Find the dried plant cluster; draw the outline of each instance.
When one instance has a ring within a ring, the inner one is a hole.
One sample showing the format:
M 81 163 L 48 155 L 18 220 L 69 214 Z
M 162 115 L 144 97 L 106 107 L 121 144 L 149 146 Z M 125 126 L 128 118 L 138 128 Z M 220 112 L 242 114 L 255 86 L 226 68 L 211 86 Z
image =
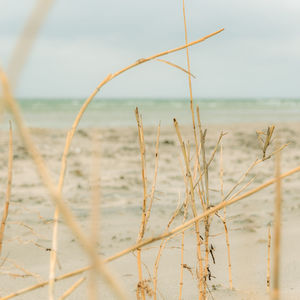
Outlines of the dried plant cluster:
M 32 137 L 29 129 L 25 126 L 22 115 L 4 71 L 0 68 L 0 77 L 2 88 L 1 107 L 10 112 L 14 119 L 14 124 L 26 149 L 36 166 L 37 171 L 55 206 L 53 220 L 52 247 L 45 249 L 50 255 L 48 280 L 42 282 L 38 274 L 31 273 L 2 255 L 2 250 L 5 239 L 5 229 L 8 216 L 12 184 L 13 154 L 12 126 L 9 131 L 7 190 L 2 215 L 0 234 L 0 271 L 5 272 L 4 266 L 9 263 L 22 272 L 20 276 L 33 276 L 38 278 L 39 283 L 6 295 L 0 295 L 2 299 L 10 299 L 48 285 L 48 299 L 55 299 L 55 283 L 81 274 L 81 278 L 74 282 L 59 298 L 64 299 L 76 292 L 76 288 L 85 282 L 87 274 L 89 271 L 88 293 L 89 299 L 97 299 L 101 292 L 97 290 L 97 277 L 100 276 L 107 284 L 118 299 L 128 299 L 128 293 L 111 273 L 108 263 L 130 253 L 134 253 L 137 261 L 136 269 L 138 280 L 136 287 L 136 299 L 144 299 L 148 298 L 159 299 L 158 279 L 159 267 L 163 252 L 170 240 L 179 235 L 181 239 L 179 244 L 180 252 L 178 287 L 174 293 L 179 299 L 183 299 L 184 281 L 184 272 L 189 271 L 197 283 L 196 286 L 199 299 L 208 299 L 211 295 L 210 279 L 214 278 L 209 265 L 215 263 L 214 248 L 210 231 L 211 222 L 216 218 L 220 219 L 224 228 L 224 237 L 226 241 L 228 264 L 228 288 L 233 289 L 234 283 L 232 279 L 230 241 L 230 233 L 227 226 L 226 207 L 256 193 L 272 184 L 276 184 L 276 198 L 274 228 L 273 268 L 274 273 L 270 276 L 271 254 L 271 234 L 269 229 L 267 250 L 268 254 L 266 288 L 271 289 L 273 299 L 279 299 L 280 222 L 281 198 L 281 179 L 300 171 L 299 166 L 283 174 L 280 173 L 280 153 L 287 145 L 277 145 L 273 151 L 269 150 L 274 138 L 274 126 L 270 126 L 266 132 L 256 132 L 262 147 L 261 157 L 254 161 L 230 190 L 225 194 L 223 186 L 224 177 L 222 140 L 227 133 L 221 132 L 212 151 L 206 146 L 207 132 L 201 122 L 199 107 L 194 106 L 193 100 L 189 53 L 188 48 L 202 42 L 220 33 L 223 29 L 217 31 L 193 42 L 188 42 L 185 8 L 183 0 L 183 14 L 185 33 L 185 45 L 138 60 L 132 64 L 106 77 L 96 88 L 83 105 L 66 137 L 64 151 L 62 155 L 59 183 L 56 185 Z M 97 232 L 99 215 L 95 214 L 99 209 L 100 187 L 100 179 L 97 174 L 97 169 L 101 168 L 96 145 L 94 152 L 93 164 L 95 168 L 91 173 L 92 191 L 91 195 L 92 203 L 91 234 L 87 235 L 82 229 L 67 203 L 62 193 L 69 154 L 73 138 L 82 117 L 90 103 L 104 85 L 128 70 L 151 60 L 158 60 L 187 73 L 189 86 L 192 129 L 194 139 L 191 143 L 182 136 L 180 125 L 174 117 L 173 123 L 181 153 L 180 161 L 185 189 L 184 198 L 170 218 L 161 234 L 150 238 L 145 238 L 155 197 L 156 181 L 159 170 L 159 150 L 160 126 L 158 126 L 154 160 L 154 174 L 150 183 L 146 163 L 146 148 L 142 118 L 137 107 L 135 112 L 141 160 L 141 173 L 143 193 L 141 221 L 136 243 L 130 247 L 106 258 L 99 255 L 97 247 Z M 56 270 L 59 263 L 57 258 L 59 223 L 60 215 L 71 230 L 84 251 L 90 260 L 90 265 L 56 277 Z M 44 6 L 37 7 L 25 28 L 25 34 L 28 28 L 35 28 L 30 39 L 26 39 L 26 52 L 20 52 L 24 44 L 24 36 L 21 37 L 13 56 L 12 64 L 16 81 L 20 69 L 28 54 L 39 26 L 51 3 L 49 0 Z M 254 180 L 246 181 L 248 175 L 256 166 L 273 157 L 276 156 L 276 177 L 252 189 L 248 188 Z M 210 195 L 210 167 L 219 152 L 219 174 L 219 203 L 212 203 Z M 143 251 L 145 246 L 160 241 L 152 272 L 143 263 Z M 185 263 L 185 239 L 187 234 L 194 235 L 196 268 Z M 171 62 L 157 58 L 186 48 L 187 70 Z M 176 227 L 173 225 L 174 219 L 180 219 L 182 224 Z

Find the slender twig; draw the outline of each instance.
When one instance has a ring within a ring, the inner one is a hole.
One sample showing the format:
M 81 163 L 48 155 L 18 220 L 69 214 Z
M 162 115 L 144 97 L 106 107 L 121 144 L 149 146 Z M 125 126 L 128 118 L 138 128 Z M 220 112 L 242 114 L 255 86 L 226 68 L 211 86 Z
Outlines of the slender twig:
M 202 161 L 204 176 L 205 189 L 204 200 L 205 205 L 203 207 L 203 211 L 206 211 L 210 204 L 209 197 L 209 185 L 208 166 L 206 158 L 206 151 L 205 147 L 206 137 L 206 129 L 203 133 L 200 117 L 199 108 L 197 105 L 197 115 L 198 125 L 200 136 L 200 140 L 202 157 Z M 209 265 L 209 241 L 210 221 L 209 216 L 208 216 L 204 218 L 205 238 L 204 242 L 205 246 L 205 258 L 204 279 L 204 283 L 206 287 L 206 282 L 206 281 L 208 277 Z M 216 147 L 214 148 L 216 149 L 222 137 L 222 135 L 221 135 L 218 142 Z M 205 299 L 206 292 L 206 288 L 204 290 L 204 297 Z M 213 160 L 214 154 L 215 152 L 216 154 L 216 150 L 213 153 L 212 158 Z
M 274 233 L 273 258 L 273 280 L 272 278 L 273 283 L 272 298 L 274 300 L 278 300 L 280 297 L 280 253 L 281 231 L 281 206 L 282 202 L 281 189 L 280 163 L 280 152 L 275 157 L 275 174 L 276 178 L 275 187 L 276 197 L 275 197 L 274 220 L 274 225 L 273 229 Z
M 83 278 L 82 278 L 77 281 L 66 291 L 65 292 L 59 299 L 59 300 L 63 300 L 65 299 L 75 291 L 86 279 L 84 276 Z
M 193 134 L 194 132 L 195 144 L 197 150 L 198 148 L 197 134 L 196 132 L 195 117 L 193 99 L 192 87 L 191 78 L 191 70 L 190 63 L 189 50 L 190 49 L 186 48 L 186 52 L 187 64 L 189 74 L 188 79 L 189 88 L 190 102 L 190 108 L 192 116 Z M 182 0 L 183 14 L 184 22 L 185 36 L 185 40 L 186 46 L 188 43 L 187 24 L 186 19 L 185 4 L 184 0 Z M 199 295 L 200 299 L 202 296 L 202 295 L 200 292 Z
M 100 147 L 97 141 L 96 136 L 96 132 L 93 132 L 92 141 L 92 151 L 91 172 L 90 176 L 91 180 L 91 233 L 90 239 L 91 237 L 91 243 L 94 244 L 95 249 L 97 249 L 97 245 L 99 241 L 99 216 L 101 196 L 100 187 L 100 178 L 99 174 L 100 166 L 100 153 L 99 149 Z M 88 294 L 89 300 L 98 300 L 97 292 L 98 294 L 97 285 L 97 273 L 94 266 L 92 261 L 92 266 L 93 266 L 91 270 L 90 275 L 88 282 Z
M 147 210 L 146 217 L 146 224 L 148 221 L 150 216 L 152 205 L 153 203 L 155 190 L 157 177 L 158 170 L 159 152 L 159 147 L 160 129 L 160 124 L 158 125 L 156 142 L 155 153 L 155 166 L 153 179 L 151 191 L 150 198 L 150 202 Z
M 146 167 L 145 148 L 144 135 L 142 121 L 141 117 L 139 113 L 138 108 L 136 108 L 135 112 L 138 129 L 138 133 L 140 149 L 141 159 L 141 169 L 144 195 L 143 196 L 142 213 L 142 217 L 140 226 L 140 230 L 138 236 L 138 242 L 142 240 L 143 239 L 146 227 L 146 217 L 147 211 L 146 213 L 147 205 L 147 186 Z M 137 257 L 138 275 L 139 279 L 137 293 L 137 298 L 139 298 L 139 294 L 141 296 L 142 300 L 145 300 L 145 292 L 143 288 L 142 282 L 143 282 L 142 268 L 141 257 L 141 249 L 137 249 Z
M 182 298 L 183 284 L 183 279 L 184 261 L 184 247 L 185 235 L 185 231 L 182 232 L 181 247 L 181 256 L 180 273 L 179 291 L 179 300 L 183 299 Z M 188 195 L 186 192 L 186 197 L 184 205 L 184 214 L 182 223 L 185 223 L 186 219 L 187 219 L 188 205 L 189 204 L 188 199 Z
M 180 131 L 177 120 L 174 117 L 174 124 L 181 148 L 185 163 L 187 180 L 189 185 L 189 191 L 191 199 L 191 206 L 194 218 L 196 218 L 198 214 L 197 212 L 195 200 L 194 189 L 193 182 L 191 174 L 189 161 L 187 155 L 186 150 Z M 202 242 L 200 238 L 199 222 L 194 222 L 197 245 L 197 256 L 199 268 L 200 275 L 198 279 L 198 283 L 199 297 L 202 298 L 204 290 L 202 284 L 203 277 L 203 273 L 202 256 L 200 247 Z
M 229 285 L 231 290 L 232 290 L 233 286 L 232 283 L 232 279 L 231 260 L 230 249 L 229 236 L 226 219 L 226 207 L 224 207 L 223 213 L 223 217 L 220 217 L 222 221 L 224 226 L 226 243 L 227 248 L 228 266 Z M 223 177 L 224 173 L 223 162 L 223 147 L 221 143 L 220 152 L 220 178 L 221 194 L 221 198 L 223 202 L 224 200 Z
M 268 227 L 268 243 L 267 245 L 268 249 L 267 254 L 268 252 L 267 259 L 267 290 L 269 293 L 270 289 L 270 263 L 271 247 L 271 230 L 269 225 Z
M 9 141 L 8 162 L 8 173 L 7 182 L 6 199 L 4 208 L 3 213 L 0 230 L 0 258 L 1 256 L 2 249 L 3 243 L 4 234 L 6 223 L 6 221 L 8 216 L 10 200 L 11 196 L 12 176 L 13 153 L 13 145 L 12 130 L 12 126 L 10 121 L 9 124 Z

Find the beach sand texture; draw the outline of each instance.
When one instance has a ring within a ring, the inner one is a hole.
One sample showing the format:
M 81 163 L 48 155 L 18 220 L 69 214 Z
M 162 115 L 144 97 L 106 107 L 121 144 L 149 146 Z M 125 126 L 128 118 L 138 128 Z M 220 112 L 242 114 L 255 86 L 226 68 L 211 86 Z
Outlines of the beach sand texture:
M 98 253 L 106 257 L 135 244 L 138 235 L 143 197 L 137 128 L 114 128 L 98 130 L 80 129 L 76 134 L 71 148 L 63 194 L 85 233 L 90 233 L 91 191 L 92 139 L 99 141 L 101 185 L 101 199 L 99 241 L 97 248 Z M 14 159 L 11 203 L 6 228 L 2 257 L 0 295 L 4 295 L 47 279 L 54 207 L 36 172 L 35 167 L 14 131 Z M 268 227 L 273 222 L 274 198 L 274 185 L 227 208 L 227 224 L 229 232 L 231 251 L 233 291 L 229 289 L 226 244 L 222 222 L 215 215 L 210 228 L 210 241 L 214 248 L 215 265 L 211 256 L 209 262 L 212 278 L 207 284 L 214 299 L 267 299 L 266 284 Z M 153 206 L 145 237 L 155 236 L 163 232 L 178 203 L 184 201 L 185 189 L 180 163 L 183 159 L 174 127 L 161 128 L 157 184 Z M 229 133 L 223 137 L 224 190 L 226 194 L 253 162 L 263 154 L 255 131 L 266 129 L 266 124 L 246 124 L 228 125 L 212 125 L 208 127 L 206 144 L 208 155 L 212 152 L 221 130 Z M 297 299 L 300 293 L 297 281 L 299 277 L 298 259 L 299 245 L 296 241 L 299 235 L 300 193 L 299 183 L 300 175 L 296 174 L 283 180 L 283 200 L 281 270 L 281 289 L 282 299 Z M 179 290 L 181 234 L 169 241 L 162 255 L 158 273 L 158 297 L 162 299 L 177 299 Z M 66 134 L 66 130 L 32 129 L 33 137 L 54 178 L 58 179 L 58 172 Z M 89 261 L 66 226 L 60 222 L 59 227 L 58 259 L 59 263 L 58 275 L 86 266 Z M 290 144 L 282 151 L 282 173 L 299 165 L 299 123 L 277 125 L 275 130 L 281 142 Z M 195 299 L 197 295 L 196 272 L 196 254 L 194 234 L 188 229 L 185 240 L 184 263 L 183 299 Z M 136 259 L 132 253 L 108 264 L 133 299 L 138 281 Z M 147 177 L 151 186 L 154 168 L 156 127 L 146 127 L 144 131 L 146 150 Z M 257 166 L 248 176 L 246 182 L 256 174 L 255 180 L 248 189 L 258 185 L 274 177 L 274 159 L 269 159 Z M 210 169 L 211 204 L 220 203 L 220 184 L 219 180 L 220 154 L 218 150 Z M 144 278 L 148 280 L 150 287 L 154 263 L 160 241 L 142 250 L 142 260 L 145 265 Z M 1 198 L 4 199 L 7 174 L 8 132 L 1 131 Z M 80 276 L 56 283 L 56 296 L 62 295 Z M 47 287 L 19 296 L 20 299 L 47 298 Z M 82 284 L 68 299 L 85 299 L 87 284 Z M 109 289 L 100 281 L 101 299 L 115 299 Z M 192 127 L 186 126 L 181 130 L 185 140 L 193 144 Z M 174 227 L 182 223 L 183 215 L 182 209 L 172 225 Z

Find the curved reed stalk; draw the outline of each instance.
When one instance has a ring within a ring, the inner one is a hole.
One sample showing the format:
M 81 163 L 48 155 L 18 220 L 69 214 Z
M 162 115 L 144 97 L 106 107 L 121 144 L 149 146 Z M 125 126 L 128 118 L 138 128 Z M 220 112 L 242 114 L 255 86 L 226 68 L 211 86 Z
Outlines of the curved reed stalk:
M 59 300 L 63 300 L 65 299 L 73 293 L 86 279 L 84 276 L 83 278 L 81 278 L 77 281 L 66 291 L 65 292 L 59 299 Z
M 11 120 L 9 123 L 9 140 L 8 167 L 8 171 L 6 197 L 5 205 L 4 207 L 2 219 L 0 229 L 0 258 L 1 256 L 4 235 L 4 234 L 6 223 L 6 219 L 7 221 L 9 207 L 11 195 L 12 175 L 13 154 L 13 144 L 12 129 Z
M 112 74 L 109 74 L 96 88 L 92 93 L 86 100 L 79 111 L 69 132 L 66 139 L 65 146 L 62 158 L 61 164 L 60 177 L 58 186 L 58 190 L 61 195 L 62 190 L 67 162 L 67 158 L 73 137 L 75 133 L 81 119 L 89 104 L 94 98 L 101 88 L 114 78 L 131 69 L 139 65 L 166 55 L 184 49 L 202 42 L 209 38 L 214 36 L 223 31 L 223 28 L 215 32 L 193 42 L 187 44 L 176 48 L 155 54 L 145 59 L 144 58 L 140 59 L 124 68 Z M 51 281 L 51 286 L 49 292 L 53 294 L 55 271 L 56 260 L 57 246 L 58 222 L 59 213 L 59 209 L 60 208 L 56 207 L 54 215 L 54 221 L 52 239 L 52 248 L 50 262 L 50 269 L 49 278 Z M 169 65 L 174 65 L 168 62 Z M 176 64 L 175 68 L 176 67 L 180 68 Z M 186 73 L 190 73 L 189 71 Z
M 194 186 L 190 168 L 189 160 L 187 155 L 186 150 L 179 128 L 178 123 L 176 119 L 174 119 L 174 124 L 179 141 L 184 159 L 185 163 L 187 180 L 189 185 L 189 191 L 191 199 L 191 205 L 192 211 L 194 218 L 196 218 L 198 214 L 197 213 L 196 205 L 195 201 Z M 200 236 L 199 222 L 197 220 L 194 224 L 195 228 L 195 232 L 197 245 L 197 261 L 199 268 L 200 275 L 198 279 L 198 283 L 199 299 L 202 299 L 205 295 L 205 291 L 204 293 L 205 288 L 203 288 L 203 269 L 202 258 L 201 249 L 200 247 L 202 242 Z
M 280 300 L 280 260 L 281 228 L 281 215 L 282 197 L 281 186 L 280 165 L 280 152 L 275 157 L 275 174 L 276 178 L 275 185 L 275 190 L 276 194 L 275 195 L 274 216 L 273 235 L 274 235 L 273 252 L 273 275 L 272 281 L 273 285 L 272 289 L 271 298 L 273 300 Z
M 223 217 L 220 216 L 221 220 L 222 220 L 225 232 L 225 235 L 227 250 L 228 268 L 229 284 L 231 290 L 233 289 L 232 280 L 231 261 L 230 249 L 229 236 L 226 219 L 226 207 L 224 207 L 223 213 Z M 220 182 L 221 198 L 223 202 L 224 200 L 224 192 L 223 185 L 224 187 L 223 180 L 224 171 L 223 164 L 223 147 L 221 143 L 220 152 Z

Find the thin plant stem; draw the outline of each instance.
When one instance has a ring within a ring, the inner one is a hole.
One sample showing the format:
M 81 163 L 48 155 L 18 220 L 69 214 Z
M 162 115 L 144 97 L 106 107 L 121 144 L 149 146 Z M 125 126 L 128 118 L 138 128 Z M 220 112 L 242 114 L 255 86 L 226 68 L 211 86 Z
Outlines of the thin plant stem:
M 83 278 L 81 278 L 77 281 L 66 291 L 65 292 L 59 299 L 59 300 L 63 300 L 65 299 L 73 293 L 86 279 L 84 276 Z
M 196 152 L 198 148 L 197 133 L 196 134 L 195 118 L 194 108 L 193 99 L 192 87 L 191 76 L 190 63 L 189 50 L 190 49 L 186 48 L 186 53 L 188 72 L 189 73 L 188 80 L 189 87 L 190 101 L 190 107 L 192 116 L 192 120 L 193 130 L 195 140 Z M 185 2 L 186 1 L 182 0 L 183 16 L 184 20 L 185 38 L 185 42 L 187 46 L 188 43 L 187 24 L 186 19 Z
M 94 245 L 95 249 L 97 249 L 97 245 L 99 242 L 99 216 L 101 196 L 100 185 L 100 178 L 99 174 L 100 166 L 100 157 L 99 144 L 96 138 L 96 132 L 93 132 L 92 143 L 92 151 L 91 172 L 90 176 L 91 180 L 91 224 L 91 241 Z M 98 300 L 97 292 L 98 294 L 97 287 L 97 273 L 93 264 L 92 263 L 92 268 L 90 274 L 88 282 L 88 296 L 90 300 Z
M 181 247 L 181 256 L 180 273 L 179 291 L 179 300 L 183 299 L 182 298 L 183 284 L 183 279 L 184 261 L 184 245 L 185 235 L 185 231 L 182 232 Z M 188 194 L 186 194 L 186 199 L 184 205 L 184 211 L 183 222 L 184 224 L 187 218 L 188 206 Z
M 146 227 L 146 217 L 147 211 L 146 213 L 147 205 L 147 186 L 146 167 L 145 150 L 145 146 L 143 128 L 141 117 L 139 113 L 138 108 L 136 108 L 135 113 L 137 122 L 138 130 L 139 143 L 140 147 L 141 161 L 141 168 L 143 187 L 143 193 L 144 191 L 142 210 L 142 216 L 138 238 L 138 242 L 142 240 L 144 236 L 144 234 Z M 142 299 L 143 300 L 145 300 L 145 292 L 143 286 L 142 264 L 141 261 L 141 249 L 137 249 L 137 255 L 138 275 L 139 279 L 137 291 L 137 297 L 138 299 L 140 294 Z
M 270 263 L 271 257 L 270 259 L 271 253 L 271 230 L 269 225 L 268 228 L 268 240 L 267 249 L 268 247 L 267 254 L 267 282 L 266 280 L 267 286 L 267 290 L 269 293 L 270 289 Z
M 202 127 L 200 117 L 199 108 L 197 105 L 197 117 L 200 136 L 200 141 L 201 147 L 203 170 L 204 174 L 205 192 L 205 206 L 203 207 L 204 211 L 206 211 L 210 204 L 209 203 L 209 196 L 208 167 L 206 159 L 205 142 L 206 135 L 206 131 L 204 132 L 202 131 Z M 205 235 L 205 242 L 204 240 L 205 248 L 205 259 L 204 278 L 204 282 L 205 284 L 208 276 L 209 260 L 209 239 L 210 223 L 209 216 L 208 216 L 204 219 Z M 204 288 L 204 299 L 206 296 L 206 288 Z
M 224 207 L 223 212 L 223 219 L 221 216 L 221 219 L 223 223 L 225 232 L 225 236 L 227 249 L 228 269 L 229 286 L 231 290 L 233 289 L 232 278 L 232 271 L 230 249 L 229 236 L 226 219 L 226 207 Z M 223 147 L 221 143 L 220 152 L 220 174 L 221 198 L 223 202 L 224 200 L 224 190 L 223 185 L 224 187 L 223 178 L 224 174 L 223 161 Z
M 280 254 L 281 232 L 281 210 L 282 202 L 281 187 L 280 164 L 280 153 L 277 153 L 275 157 L 275 174 L 276 178 L 275 187 L 275 199 L 274 218 L 273 237 L 274 235 L 273 254 L 273 277 L 272 298 L 274 300 L 278 300 L 280 297 Z
M 6 223 L 9 211 L 9 207 L 11 195 L 12 177 L 13 157 L 13 144 L 12 129 L 11 120 L 9 123 L 9 141 L 8 162 L 8 173 L 7 180 L 6 199 L 1 223 L 0 232 L 0 257 L 1 257 L 3 242 L 4 235 Z

